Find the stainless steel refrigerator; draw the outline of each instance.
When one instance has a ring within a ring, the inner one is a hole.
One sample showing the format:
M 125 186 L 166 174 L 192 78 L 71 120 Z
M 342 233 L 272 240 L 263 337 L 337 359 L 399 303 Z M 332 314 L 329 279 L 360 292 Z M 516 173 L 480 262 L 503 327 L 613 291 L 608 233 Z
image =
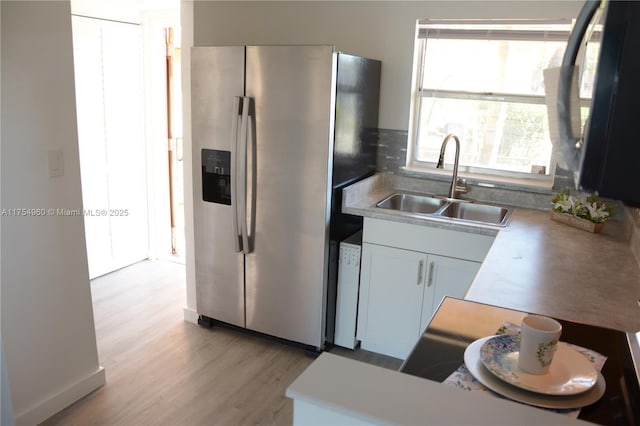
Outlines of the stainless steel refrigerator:
M 194 164 L 202 165 L 193 169 L 196 284 L 197 310 L 200 316 L 321 349 L 331 333 L 332 306 L 335 302 L 334 263 L 330 258 L 330 239 L 345 238 L 359 226 L 358 219 L 340 214 L 339 201 L 342 187 L 371 173 L 375 166 L 375 135 L 377 128 L 380 62 L 335 52 L 333 46 L 232 46 L 228 47 L 193 47 L 191 54 L 192 140 Z

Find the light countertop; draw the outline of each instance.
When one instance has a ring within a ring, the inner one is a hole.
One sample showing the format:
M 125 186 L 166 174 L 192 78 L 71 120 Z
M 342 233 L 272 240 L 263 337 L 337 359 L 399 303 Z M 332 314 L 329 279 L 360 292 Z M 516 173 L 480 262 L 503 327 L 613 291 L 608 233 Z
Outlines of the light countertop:
M 582 421 L 498 398 L 480 395 L 433 381 L 397 372 L 324 352 L 287 389 L 286 396 L 294 400 L 294 424 L 385 425 L 471 425 L 475 424 L 488 425 L 543 425 L 588 424 Z
M 460 224 L 445 220 L 433 220 L 418 216 L 377 208 L 375 204 L 395 191 L 379 174 L 344 189 L 342 209 L 344 213 L 497 236 L 481 268 L 464 299 L 565 319 L 571 321 L 628 331 L 640 331 L 640 268 L 631 251 L 623 224 L 609 221 L 601 234 L 594 234 L 550 220 L 548 211 L 515 208 L 508 226 L 503 228 Z

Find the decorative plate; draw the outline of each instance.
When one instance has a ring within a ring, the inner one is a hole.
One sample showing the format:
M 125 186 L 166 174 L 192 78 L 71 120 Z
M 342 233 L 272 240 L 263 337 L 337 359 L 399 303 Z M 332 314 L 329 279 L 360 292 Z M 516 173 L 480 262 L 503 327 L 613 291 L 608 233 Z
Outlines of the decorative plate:
M 486 337 L 477 340 L 468 346 L 464 354 L 464 361 L 466 366 L 469 371 L 479 382 L 492 391 L 498 394 L 515 401 L 543 408 L 558 409 L 574 409 L 584 407 L 592 404 L 596 402 L 603 396 L 606 389 L 606 383 L 604 378 L 599 372 L 597 382 L 592 388 L 585 392 L 576 395 L 562 396 L 547 395 L 528 391 L 511 385 L 499 379 L 485 368 L 480 358 L 480 349 L 483 344 L 493 337 Z
M 538 375 L 528 373 L 518 368 L 518 360 L 520 345 L 519 335 L 501 335 L 490 338 L 480 347 L 480 358 L 485 367 L 498 378 L 512 385 L 531 391 L 548 395 L 555 395 L 562 396 L 579 394 L 588 390 L 595 385 L 598 379 L 598 373 L 591 362 L 583 355 L 562 342 L 559 342 L 555 355 L 547 373 Z

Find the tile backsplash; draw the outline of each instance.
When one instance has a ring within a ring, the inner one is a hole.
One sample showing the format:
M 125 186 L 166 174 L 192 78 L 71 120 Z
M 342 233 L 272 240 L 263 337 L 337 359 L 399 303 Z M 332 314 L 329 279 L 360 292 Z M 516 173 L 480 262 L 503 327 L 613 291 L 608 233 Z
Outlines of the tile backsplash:
M 377 170 L 380 172 L 390 172 L 395 173 L 399 172 L 406 163 L 407 147 L 408 132 L 404 130 L 378 129 L 378 141 L 377 164 Z

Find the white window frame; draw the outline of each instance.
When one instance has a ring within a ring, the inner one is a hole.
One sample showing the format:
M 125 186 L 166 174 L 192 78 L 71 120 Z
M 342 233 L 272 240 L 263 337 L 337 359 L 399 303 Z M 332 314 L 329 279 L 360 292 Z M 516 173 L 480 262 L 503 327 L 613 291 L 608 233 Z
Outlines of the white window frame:
M 416 26 L 410 110 L 410 118 L 407 148 L 406 169 L 436 175 L 448 175 L 452 172 L 434 168 L 437 163 L 417 160 L 416 156 L 419 133 L 420 110 L 422 99 L 427 97 L 457 99 L 464 99 L 513 102 L 531 104 L 545 104 L 545 95 L 528 95 L 508 93 L 488 93 L 427 89 L 421 87 L 424 71 L 424 57 L 429 34 L 438 38 L 461 39 L 559 40 L 566 41 L 570 34 L 571 20 L 510 20 L 496 19 L 494 20 L 419 20 Z M 550 187 L 553 182 L 553 170 L 547 175 L 468 166 L 460 164 L 459 176 L 487 181 L 512 182 L 532 186 Z M 558 31 L 491 30 L 481 29 L 447 29 L 448 26 L 487 25 L 491 24 L 506 25 L 522 25 L 553 24 L 566 26 L 568 30 Z M 580 105 L 589 107 L 590 99 L 580 99 Z

